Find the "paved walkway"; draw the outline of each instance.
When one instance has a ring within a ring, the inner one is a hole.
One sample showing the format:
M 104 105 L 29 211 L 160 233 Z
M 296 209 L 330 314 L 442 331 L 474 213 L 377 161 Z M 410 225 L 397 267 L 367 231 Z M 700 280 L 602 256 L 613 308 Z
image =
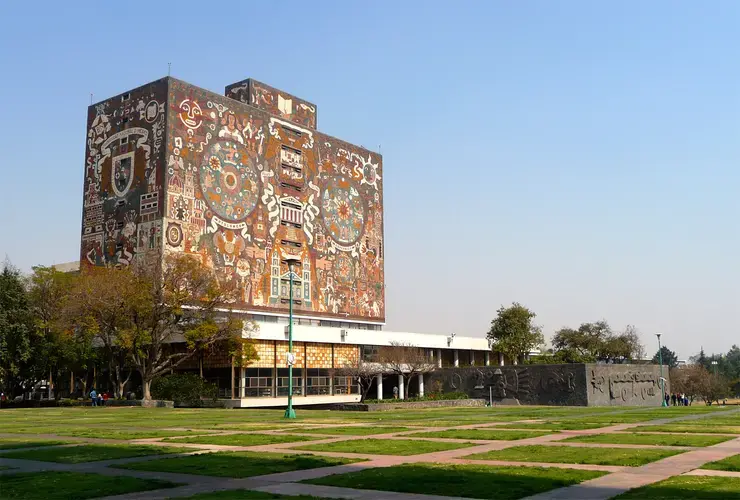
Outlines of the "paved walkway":
M 89 443 L 124 443 L 193 448 L 193 452 L 159 455 L 74 464 L 61 464 L 0 457 L 0 465 L 14 467 L 0 474 L 57 470 L 88 472 L 112 476 L 126 476 L 170 481 L 182 485 L 175 488 L 105 497 L 109 500 L 158 499 L 187 497 L 199 493 L 224 490 L 247 489 L 287 495 L 311 495 L 319 497 L 364 500 L 449 500 L 456 497 L 386 492 L 305 484 L 300 481 L 374 468 L 416 463 L 476 464 L 480 465 L 565 468 L 608 472 L 604 476 L 575 485 L 532 496 L 527 500 L 606 500 L 627 490 L 659 481 L 681 474 L 740 478 L 740 473 L 699 469 L 702 465 L 740 453 L 740 437 L 712 446 L 702 448 L 688 447 L 562 442 L 572 436 L 611 433 L 619 434 L 642 425 L 659 425 L 712 417 L 712 412 L 609 426 L 595 429 L 561 431 L 532 438 L 508 441 L 495 441 L 416 437 L 414 433 L 459 429 L 492 429 L 500 425 L 538 422 L 531 420 L 471 424 L 441 427 L 421 427 L 405 431 L 367 436 L 319 434 L 300 432 L 308 428 L 365 427 L 375 425 L 367 422 L 344 424 L 309 424 L 297 426 L 293 429 L 260 429 L 252 430 L 226 429 L 212 430 L 177 428 L 177 431 L 188 432 L 187 436 L 249 434 L 309 435 L 315 440 L 255 446 L 235 446 L 192 444 L 153 438 L 124 441 L 118 440 L 46 435 L 0 434 L 0 437 L 26 437 L 71 441 L 64 447 Z M 119 469 L 112 466 L 176 456 L 184 456 L 219 451 L 237 451 L 303 453 L 326 456 L 364 459 L 364 462 L 236 479 L 186 474 Z M 685 452 L 640 467 L 526 462 L 465 459 L 469 455 L 527 445 L 564 446 L 571 447 L 677 449 Z M 319 452 L 294 449 L 301 446 L 363 439 L 383 439 L 473 443 L 469 447 L 408 456 L 382 455 L 336 452 Z M 737 414 L 739 410 L 726 410 L 722 415 Z

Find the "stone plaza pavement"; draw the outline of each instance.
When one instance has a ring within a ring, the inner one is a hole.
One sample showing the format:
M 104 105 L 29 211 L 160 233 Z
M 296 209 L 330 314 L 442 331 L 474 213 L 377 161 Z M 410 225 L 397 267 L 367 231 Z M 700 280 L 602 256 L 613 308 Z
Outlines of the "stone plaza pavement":
M 232 446 L 167 442 L 160 438 L 129 440 L 128 444 L 144 444 L 193 448 L 193 453 L 181 453 L 73 464 L 62 464 L 0 457 L 0 466 L 8 466 L 14 469 L 0 471 L 0 475 L 21 472 L 60 470 L 95 473 L 110 476 L 129 476 L 148 479 L 159 479 L 183 484 L 174 488 L 105 497 L 109 500 L 158 499 L 187 497 L 199 493 L 227 490 L 247 489 L 286 495 L 312 495 L 317 497 L 365 500 L 449 500 L 457 497 L 401 493 L 304 484 L 299 481 L 369 469 L 414 463 L 473 464 L 497 466 L 548 467 L 603 471 L 609 474 L 572 486 L 553 490 L 529 497 L 528 500 L 599 500 L 611 498 L 628 490 L 680 475 L 702 475 L 740 478 L 740 472 L 731 472 L 699 469 L 702 465 L 740 453 L 740 437 L 708 447 L 680 447 L 645 445 L 627 445 L 563 442 L 568 437 L 623 432 L 644 425 L 661 425 L 711 417 L 710 413 L 684 416 L 617 425 L 587 430 L 566 430 L 531 438 L 508 441 L 494 441 L 416 437 L 411 439 L 430 441 L 475 443 L 469 447 L 416 455 L 402 456 L 295 450 L 291 448 L 310 443 L 305 441 L 255 446 Z M 221 451 L 277 452 L 286 454 L 301 453 L 333 457 L 358 458 L 368 460 L 363 462 L 237 479 L 175 473 L 139 471 L 113 468 L 109 466 L 169 457 L 216 452 Z M 525 445 L 567 446 L 578 447 L 680 449 L 684 452 L 639 467 L 480 460 L 464 459 L 469 455 Z M 356 435 L 316 435 L 317 428 L 324 428 L 373 425 L 368 423 L 344 424 L 330 424 L 310 423 L 302 428 L 313 428 L 313 433 L 302 433 L 298 430 L 210 431 L 193 429 L 186 437 L 253 433 L 254 434 L 309 435 L 318 439 L 310 441 L 311 445 L 369 438 Z M 423 427 L 407 431 L 372 435 L 372 439 L 409 439 L 412 433 L 458 429 L 491 429 L 497 426 L 533 422 L 529 419 L 510 422 L 495 422 L 443 427 Z M 56 438 L 83 443 L 123 443 L 115 440 L 46 435 L 35 435 L 35 437 Z M 739 409 L 725 411 L 723 415 L 740 413 Z M 1 433 L 0 437 L 18 437 Z

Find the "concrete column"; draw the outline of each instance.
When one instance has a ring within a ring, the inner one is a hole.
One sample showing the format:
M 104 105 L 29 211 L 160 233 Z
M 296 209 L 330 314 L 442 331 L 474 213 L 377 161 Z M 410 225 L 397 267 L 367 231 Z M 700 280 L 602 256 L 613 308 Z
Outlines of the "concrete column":
M 518 361 L 517 357 L 514 357 L 513 360 L 513 365 L 518 365 Z
M 499 359 L 499 364 L 500 366 L 504 366 L 504 357 L 503 353 L 498 353 Z
M 419 397 L 423 397 L 424 395 L 424 374 L 419 372 L 418 376 L 419 392 Z
M 334 374 L 335 374 L 334 370 L 330 370 L 329 375 L 329 395 L 333 396 L 334 394 Z M 362 391 L 362 389 L 360 386 L 360 391 Z
M 383 375 L 378 373 L 377 378 L 377 399 L 379 400 L 383 400 Z
M 242 367 L 240 370 L 239 398 L 245 398 L 246 396 L 246 368 Z
M 485 358 L 485 366 L 490 366 L 490 351 L 486 351 L 484 356 Z
M 459 367 L 459 352 L 456 348 L 454 351 L 454 367 Z
M 403 400 L 405 394 L 404 379 L 402 375 L 398 375 L 399 400 Z
M 437 349 L 437 366 L 438 368 L 442 368 L 442 349 Z
M 469 351 L 470 363 L 471 367 L 475 365 L 475 351 Z

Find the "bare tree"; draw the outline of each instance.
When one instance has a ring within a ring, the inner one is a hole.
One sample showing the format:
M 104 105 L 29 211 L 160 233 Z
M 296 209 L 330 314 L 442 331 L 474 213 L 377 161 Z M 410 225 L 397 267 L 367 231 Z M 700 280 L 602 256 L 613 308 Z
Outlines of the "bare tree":
M 408 398 L 410 386 L 410 382 L 414 375 L 427 373 L 433 371 L 436 366 L 425 350 L 408 343 L 393 342 L 388 346 L 380 347 L 378 354 L 378 358 L 381 365 L 388 371 L 401 376 L 404 382 L 404 398 Z
M 703 366 L 696 364 L 678 368 L 670 369 L 670 391 L 676 393 L 682 393 L 687 395 L 692 403 L 696 398 L 704 398 L 710 391 L 710 381 L 711 375 Z
M 350 377 L 359 383 L 361 394 L 361 402 L 366 400 L 369 391 L 377 375 L 383 373 L 385 370 L 383 366 L 376 363 L 370 363 L 358 358 L 355 362 L 348 363 L 338 370 L 338 374 Z

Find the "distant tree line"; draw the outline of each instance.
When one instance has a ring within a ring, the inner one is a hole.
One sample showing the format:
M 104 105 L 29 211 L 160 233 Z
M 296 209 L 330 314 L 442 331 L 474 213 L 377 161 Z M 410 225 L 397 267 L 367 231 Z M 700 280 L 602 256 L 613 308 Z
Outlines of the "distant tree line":
M 129 387 L 132 373 L 138 373 L 140 394 L 145 399 L 151 398 L 151 383 L 195 356 L 201 365 L 204 354 L 215 348 L 228 350 L 236 366 L 249 362 L 258 357 L 248 334 L 256 328 L 253 323 L 240 320 L 224 307 L 235 300 L 237 289 L 218 281 L 212 271 L 191 256 L 173 256 L 149 261 L 142 259 L 125 268 L 101 267 L 83 269 L 81 273 L 63 273 L 52 267 L 34 267 L 30 276 L 26 276 L 6 261 L 0 274 L 0 390 L 9 398 L 27 394 L 45 380 L 51 388 L 63 375 L 69 383 L 70 391 L 84 397 L 96 379 L 95 372 L 105 372 L 106 386 L 112 387 L 115 397 L 123 397 Z M 176 339 L 180 347 L 172 346 Z
M 616 333 L 605 320 L 589 323 L 583 323 L 577 328 L 564 327 L 554 333 L 551 349 L 544 350 L 544 338 L 541 327 L 534 323 L 535 313 L 519 303 L 514 303 L 510 306 L 499 308 L 487 334 L 493 351 L 502 353 L 511 360 L 524 361 L 529 353 L 538 349 L 543 350 L 542 355 L 532 357 L 528 362 L 535 363 L 576 363 L 609 362 L 626 362 L 644 358 L 645 351 L 635 327 L 631 325 Z

